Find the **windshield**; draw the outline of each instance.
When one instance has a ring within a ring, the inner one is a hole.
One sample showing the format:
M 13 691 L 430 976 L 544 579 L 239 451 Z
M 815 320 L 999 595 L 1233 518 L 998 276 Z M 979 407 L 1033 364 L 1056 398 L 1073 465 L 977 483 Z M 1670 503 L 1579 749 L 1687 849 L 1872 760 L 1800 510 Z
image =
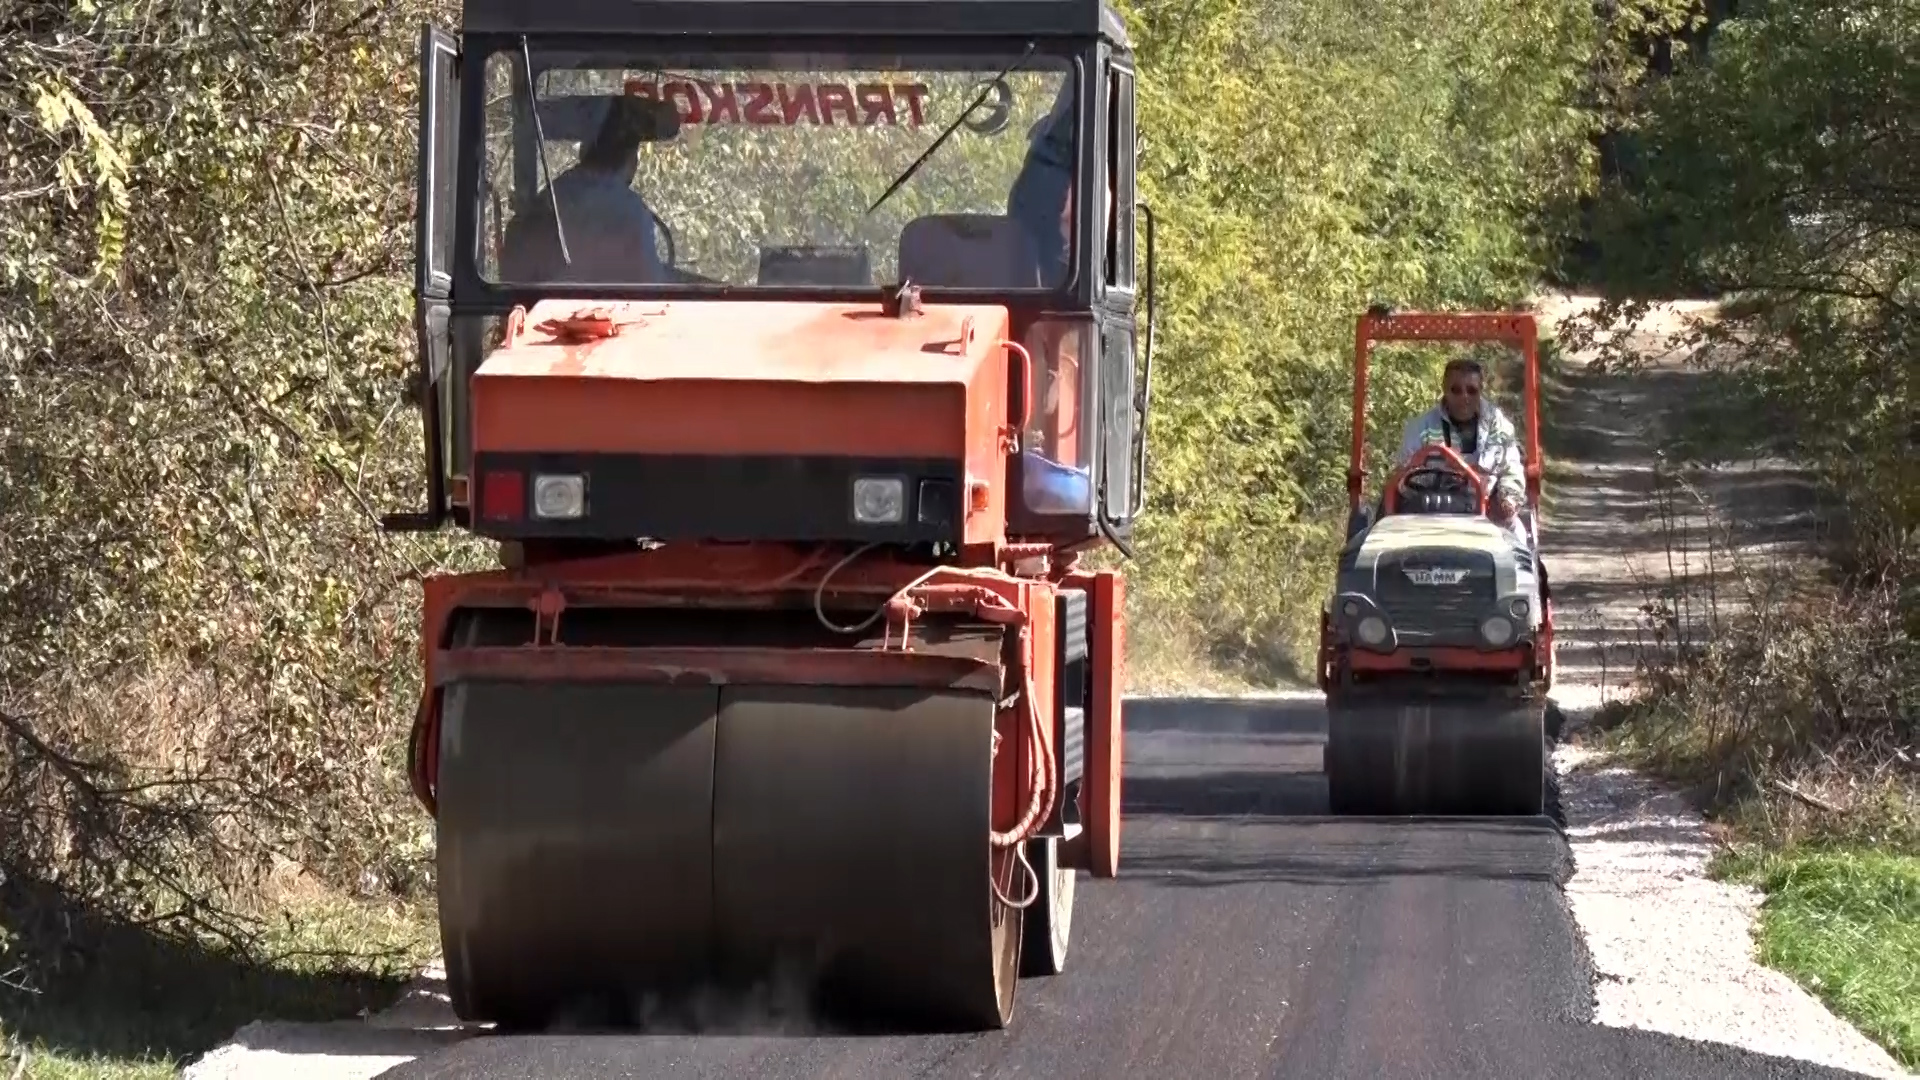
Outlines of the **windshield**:
M 875 286 L 908 279 L 923 285 L 1008 289 L 1054 288 L 1064 283 L 1073 246 L 1069 229 L 1076 128 L 1073 61 L 1032 51 L 891 59 L 821 54 L 582 53 L 533 48 L 534 94 L 521 79 L 522 55 L 518 45 L 487 56 L 480 269 L 489 281 L 525 285 L 561 283 Z

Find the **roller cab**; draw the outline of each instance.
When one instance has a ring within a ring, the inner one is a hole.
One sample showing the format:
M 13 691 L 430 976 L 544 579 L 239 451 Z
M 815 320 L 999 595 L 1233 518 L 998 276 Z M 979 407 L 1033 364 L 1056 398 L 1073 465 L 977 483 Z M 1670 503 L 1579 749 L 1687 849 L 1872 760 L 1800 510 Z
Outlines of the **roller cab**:
M 1376 309 L 1358 321 L 1349 530 L 1323 610 L 1318 675 L 1330 709 L 1325 765 L 1332 811 L 1363 814 L 1534 815 L 1544 811 L 1546 761 L 1544 722 L 1553 661 L 1552 610 L 1538 540 L 1539 461 L 1536 324 L 1524 313 L 1396 314 Z M 1367 389 L 1371 350 L 1376 341 L 1451 343 L 1489 341 L 1519 348 L 1524 360 L 1526 498 L 1512 529 L 1488 517 L 1493 480 L 1446 443 L 1428 443 L 1388 470 L 1376 504 L 1363 502 Z
M 498 567 L 423 581 L 422 696 L 408 746 L 413 791 L 436 825 L 440 922 L 455 1013 L 516 1028 L 696 1022 L 716 996 L 740 995 L 812 1023 L 976 1030 L 1011 1023 L 1018 980 L 1065 970 L 1078 873 L 1111 879 L 1118 868 L 1125 572 L 1080 561 L 1103 548 L 1129 557 L 1143 490 L 1152 335 L 1152 214 L 1135 199 L 1133 57 L 1118 15 L 1097 0 L 866 3 L 861 0 L 466 0 L 462 34 L 423 29 L 416 300 L 426 505 L 384 520 L 389 532 L 459 528 L 498 544 Z

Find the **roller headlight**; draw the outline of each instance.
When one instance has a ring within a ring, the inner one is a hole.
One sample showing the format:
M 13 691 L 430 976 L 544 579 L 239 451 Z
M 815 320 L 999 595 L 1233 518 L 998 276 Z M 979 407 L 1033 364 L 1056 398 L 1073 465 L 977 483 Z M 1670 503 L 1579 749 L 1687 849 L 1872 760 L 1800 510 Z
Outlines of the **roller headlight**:
M 860 477 L 855 479 L 853 486 L 853 517 L 856 522 L 865 525 L 897 524 L 904 520 L 904 479 L 897 477 Z
M 1514 624 L 1504 616 L 1495 615 L 1488 618 L 1480 624 L 1480 633 L 1489 646 L 1500 647 L 1505 646 L 1513 639 Z
M 569 520 L 581 518 L 585 511 L 585 477 L 577 474 L 565 475 L 536 475 L 534 481 L 534 513 L 536 517 L 549 520 Z
M 1389 629 L 1384 619 L 1376 615 L 1371 615 L 1359 621 L 1356 631 L 1358 637 L 1365 645 L 1378 646 L 1386 642 L 1389 633 Z

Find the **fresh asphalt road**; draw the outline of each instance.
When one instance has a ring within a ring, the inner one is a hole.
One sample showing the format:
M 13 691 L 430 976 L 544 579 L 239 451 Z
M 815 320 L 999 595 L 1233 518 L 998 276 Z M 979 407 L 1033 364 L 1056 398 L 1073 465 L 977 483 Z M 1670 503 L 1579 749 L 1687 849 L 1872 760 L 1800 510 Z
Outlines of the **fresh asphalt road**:
M 1847 1077 L 1854 1074 L 1653 1034 L 1591 1025 L 1590 970 L 1559 887 L 1572 868 L 1568 849 L 1553 821 L 1376 821 L 1329 818 L 1320 764 L 1325 718 L 1317 700 L 1147 700 L 1127 703 L 1126 821 L 1121 876 L 1109 882 L 1080 877 L 1067 973 L 1022 982 L 1011 1028 L 988 1034 L 873 1037 L 568 1034 L 475 1038 L 383 1073 L 386 1080 L 586 1080 L 600 1077 L 881 1080 L 915 1077 L 1143 1078 L 1149 1080 L 1468 1078 L 1474 1079 Z

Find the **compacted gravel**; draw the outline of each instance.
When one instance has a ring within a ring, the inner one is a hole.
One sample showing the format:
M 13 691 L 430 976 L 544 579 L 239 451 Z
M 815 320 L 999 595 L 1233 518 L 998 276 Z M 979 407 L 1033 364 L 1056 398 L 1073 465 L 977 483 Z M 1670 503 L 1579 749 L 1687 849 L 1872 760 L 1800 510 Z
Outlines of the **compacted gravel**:
M 1878 1077 L 1908 1077 L 1889 1054 L 1844 1022 L 1784 974 L 1754 962 L 1752 926 L 1762 896 L 1753 889 L 1709 880 L 1705 871 L 1716 846 L 1699 814 L 1674 795 L 1623 768 L 1608 767 L 1591 752 L 1569 745 L 1554 755 L 1575 869 L 1565 888 L 1571 911 L 1590 953 L 1596 979 L 1594 1020 L 1598 1023 L 1728 1043 L 1763 1053 L 1814 1061 Z
M 1575 871 L 1566 885 L 1567 899 L 1595 969 L 1595 1022 L 1710 1040 L 1882 1076 L 1908 1077 L 1889 1055 L 1783 974 L 1755 963 L 1752 926 L 1761 897 L 1751 888 L 1709 880 L 1706 869 L 1717 847 L 1700 813 L 1681 797 L 1581 746 L 1562 745 L 1553 756 Z M 1662 536 L 1653 499 L 1655 447 L 1701 393 L 1684 353 L 1669 345 L 1689 317 L 1712 317 L 1711 304 L 1681 303 L 1658 308 L 1633 335 L 1633 349 L 1652 361 L 1650 369 L 1630 376 L 1593 373 L 1576 354 L 1562 376 L 1562 393 L 1546 417 L 1554 423 L 1548 457 L 1564 466 L 1548 484 L 1552 508 L 1544 526 L 1562 641 L 1560 698 L 1574 731 L 1604 701 L 1630 692 L 1635 645 L 1648 636 L 1640 606 L 1647 591 L 1678 569 L 1699 577 L 1726 567 L 1707 563 L 1703 514 L 1710 507 L 1720 528 L 1730 527 L 1742 552 L 1806 550 L 1807 501 L 1803 487 L 1775 484 L 1764 499 L 1742 491 L 1744 470 L 1724 469 L 1699 484 L 1707 505 L 1682 499 L 1675 505 L 1683 538 L 1671 546 Z M 1589 305 L 1580 298 L 1552 297 L 1540 306 L 1555 321 Z M 1725 589 L 1715 598 L 1725 607 L 1735 598 Z

